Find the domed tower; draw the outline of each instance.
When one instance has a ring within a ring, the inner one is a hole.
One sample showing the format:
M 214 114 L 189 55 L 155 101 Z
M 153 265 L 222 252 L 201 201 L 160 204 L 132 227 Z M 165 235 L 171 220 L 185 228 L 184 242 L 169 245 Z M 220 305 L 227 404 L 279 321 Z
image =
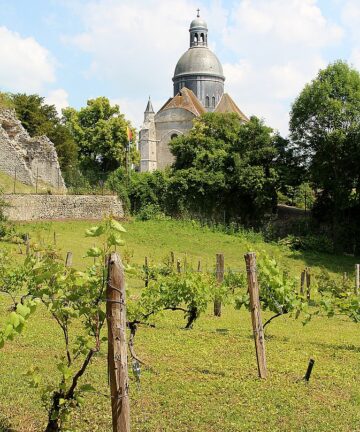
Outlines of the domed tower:
M 224 92 L 224 83 L 225 79 L 222 66 L 215 54 L 208 48 L 208 32 L 207 23 L 201 19 L 198 11 L 197 18 L 192 21 L 189 29 L 190 35 L 190 47 L 180 58 L 176 66 L 173 79 L 174 87 L 174 97 L 178 94 L 183 87 L 190 89 L 195 94 L 207 111 L 214 111 L 221 99 Z

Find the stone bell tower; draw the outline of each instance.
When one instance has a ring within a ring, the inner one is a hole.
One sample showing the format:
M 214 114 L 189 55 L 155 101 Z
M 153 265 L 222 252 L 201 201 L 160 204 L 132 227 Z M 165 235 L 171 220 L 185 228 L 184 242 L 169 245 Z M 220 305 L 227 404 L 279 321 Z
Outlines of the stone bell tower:
M 140 169 L 143 173 L 143 171 L 153 171 L 157 169 L 156 133 L 155 122 L 155 114 L 150 97 L 149 98 L 144 115 L 144 122 L 142 127 L 139 133 L 139 149 L 141 156 L 141 164 Z

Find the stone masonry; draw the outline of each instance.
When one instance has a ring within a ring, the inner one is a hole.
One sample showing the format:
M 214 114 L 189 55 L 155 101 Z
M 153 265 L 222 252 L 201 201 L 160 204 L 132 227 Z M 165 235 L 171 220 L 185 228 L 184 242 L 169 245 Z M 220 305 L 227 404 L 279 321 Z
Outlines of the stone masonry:
M 16 175 L 17 180 L 28 185 L 35 186 L 37 175 L 38 180 L 60 190 L 66 189 L 59 165 L 56 151 L 54 145 L 46 136 L 34 137 L 32 138 L 23 127 L 21 123 L 17 118 L 14 110 L 0 110 L 0 171 L 4 172 L 13 177 Z
M 106 216 L 112 216 L 117 219 L 124 218 L 124 212 L 122 203 L 117 196 L 79 195 L 59 195 L 9 194 L 3 196 L 9 206 L 4 209 L 5 214 L 11 221 L 28 221 L 51 220 L 100 220 Z

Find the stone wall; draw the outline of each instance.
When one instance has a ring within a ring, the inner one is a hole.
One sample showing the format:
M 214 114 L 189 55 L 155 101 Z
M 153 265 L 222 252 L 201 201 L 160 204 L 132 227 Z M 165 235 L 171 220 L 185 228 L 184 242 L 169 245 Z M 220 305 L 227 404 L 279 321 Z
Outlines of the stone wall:
M 157 147 L 156 151 L 157 155 L 157 169 L 162 170 L 171 165 L 174 161 L 174 157 L 171 152 L 168 145 L 172 136 L 178 136 L 187 133 L 192 128 L 195 115 L 191 112 L 182 108 L 168 108 L 156 114 L 155 119 L 157 143 Z
M 22 182 L 31 186 L 35 186 L 36 178 L 46 184 L 58 189 L 66 189 L 58 161 L 58 159 L 54 144 L 45 136 L 35 137 L 30 137 L 17 118 L 14 110 L 0 110 L 0 170 L 13 177 L 16 175 L 17 179 Z
M 106 216 L 111 215 L 118 219 L 123 218 L 124 214 L 122 203 L 116 196 L 82 195 L 46 195 L 24 194 L 8 194 L 3 197 L 9 205 L 4 212 L 8 219 L 14 221 L 58 220 L 68 219 L 89 220 L 99 220 Z

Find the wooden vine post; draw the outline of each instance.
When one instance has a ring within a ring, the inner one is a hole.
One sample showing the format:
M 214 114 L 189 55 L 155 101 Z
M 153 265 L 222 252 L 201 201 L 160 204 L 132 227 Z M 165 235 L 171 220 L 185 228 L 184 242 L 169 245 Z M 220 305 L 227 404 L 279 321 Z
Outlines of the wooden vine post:
M 220 285 L 223 283 L 224 277 L 224 255 L 222 254 L 216 254 L 216 279 L 218 284 Z M 221 301 L 219 298 L 215 297 L 214 304 L 214 316 L 219 317 L 221 316 Z
M 358 295 L 360 290 L 360 264 L 355 264 L 355 294 Z
M 148 258 L 146 255 L 144 265 L 145 279 L 144 284 L 145 282 L 145 288 L 148 287 L 149 283 L 149 271 Z
M 66 256 L 65 265 L 67 267 L 71 267 L 72 265 L 73 257 L 73 253 L 70 251 L 68 251 Z
M 250 300 L 251 315 L 255 345 L 259 377 L 265 379 L 267 376 L 267 371 L 265 349 L 265 343 L 263 326 L 261 316 L 261 312 L 259 296 L 259 287 L 257 278 L 256 255 L 254 252 L 245 253 L 245 258 L 247 274 L 248 285 Z
M 306 273 L 306 280 L 307 296 L 307 300 L 310 301 L 311 297 L 311 276 L 310 269 L 308 266 L 305 271 Z
M 108 328 L 108 362 L 110 383 L 111 397 L 113 432 L 130 432 L 130 417 L 129 388 L 127 354 L 126 331 L 126 303 L 125 284 L 124 269 L 118 254 L 112 253 L 108 259 L 108 275 L 106 295 L 106 312 Z
M 302 296 L 304 293 L 305 277 L 305 270 L 301 272 L 301 278 L 300 293 Z

